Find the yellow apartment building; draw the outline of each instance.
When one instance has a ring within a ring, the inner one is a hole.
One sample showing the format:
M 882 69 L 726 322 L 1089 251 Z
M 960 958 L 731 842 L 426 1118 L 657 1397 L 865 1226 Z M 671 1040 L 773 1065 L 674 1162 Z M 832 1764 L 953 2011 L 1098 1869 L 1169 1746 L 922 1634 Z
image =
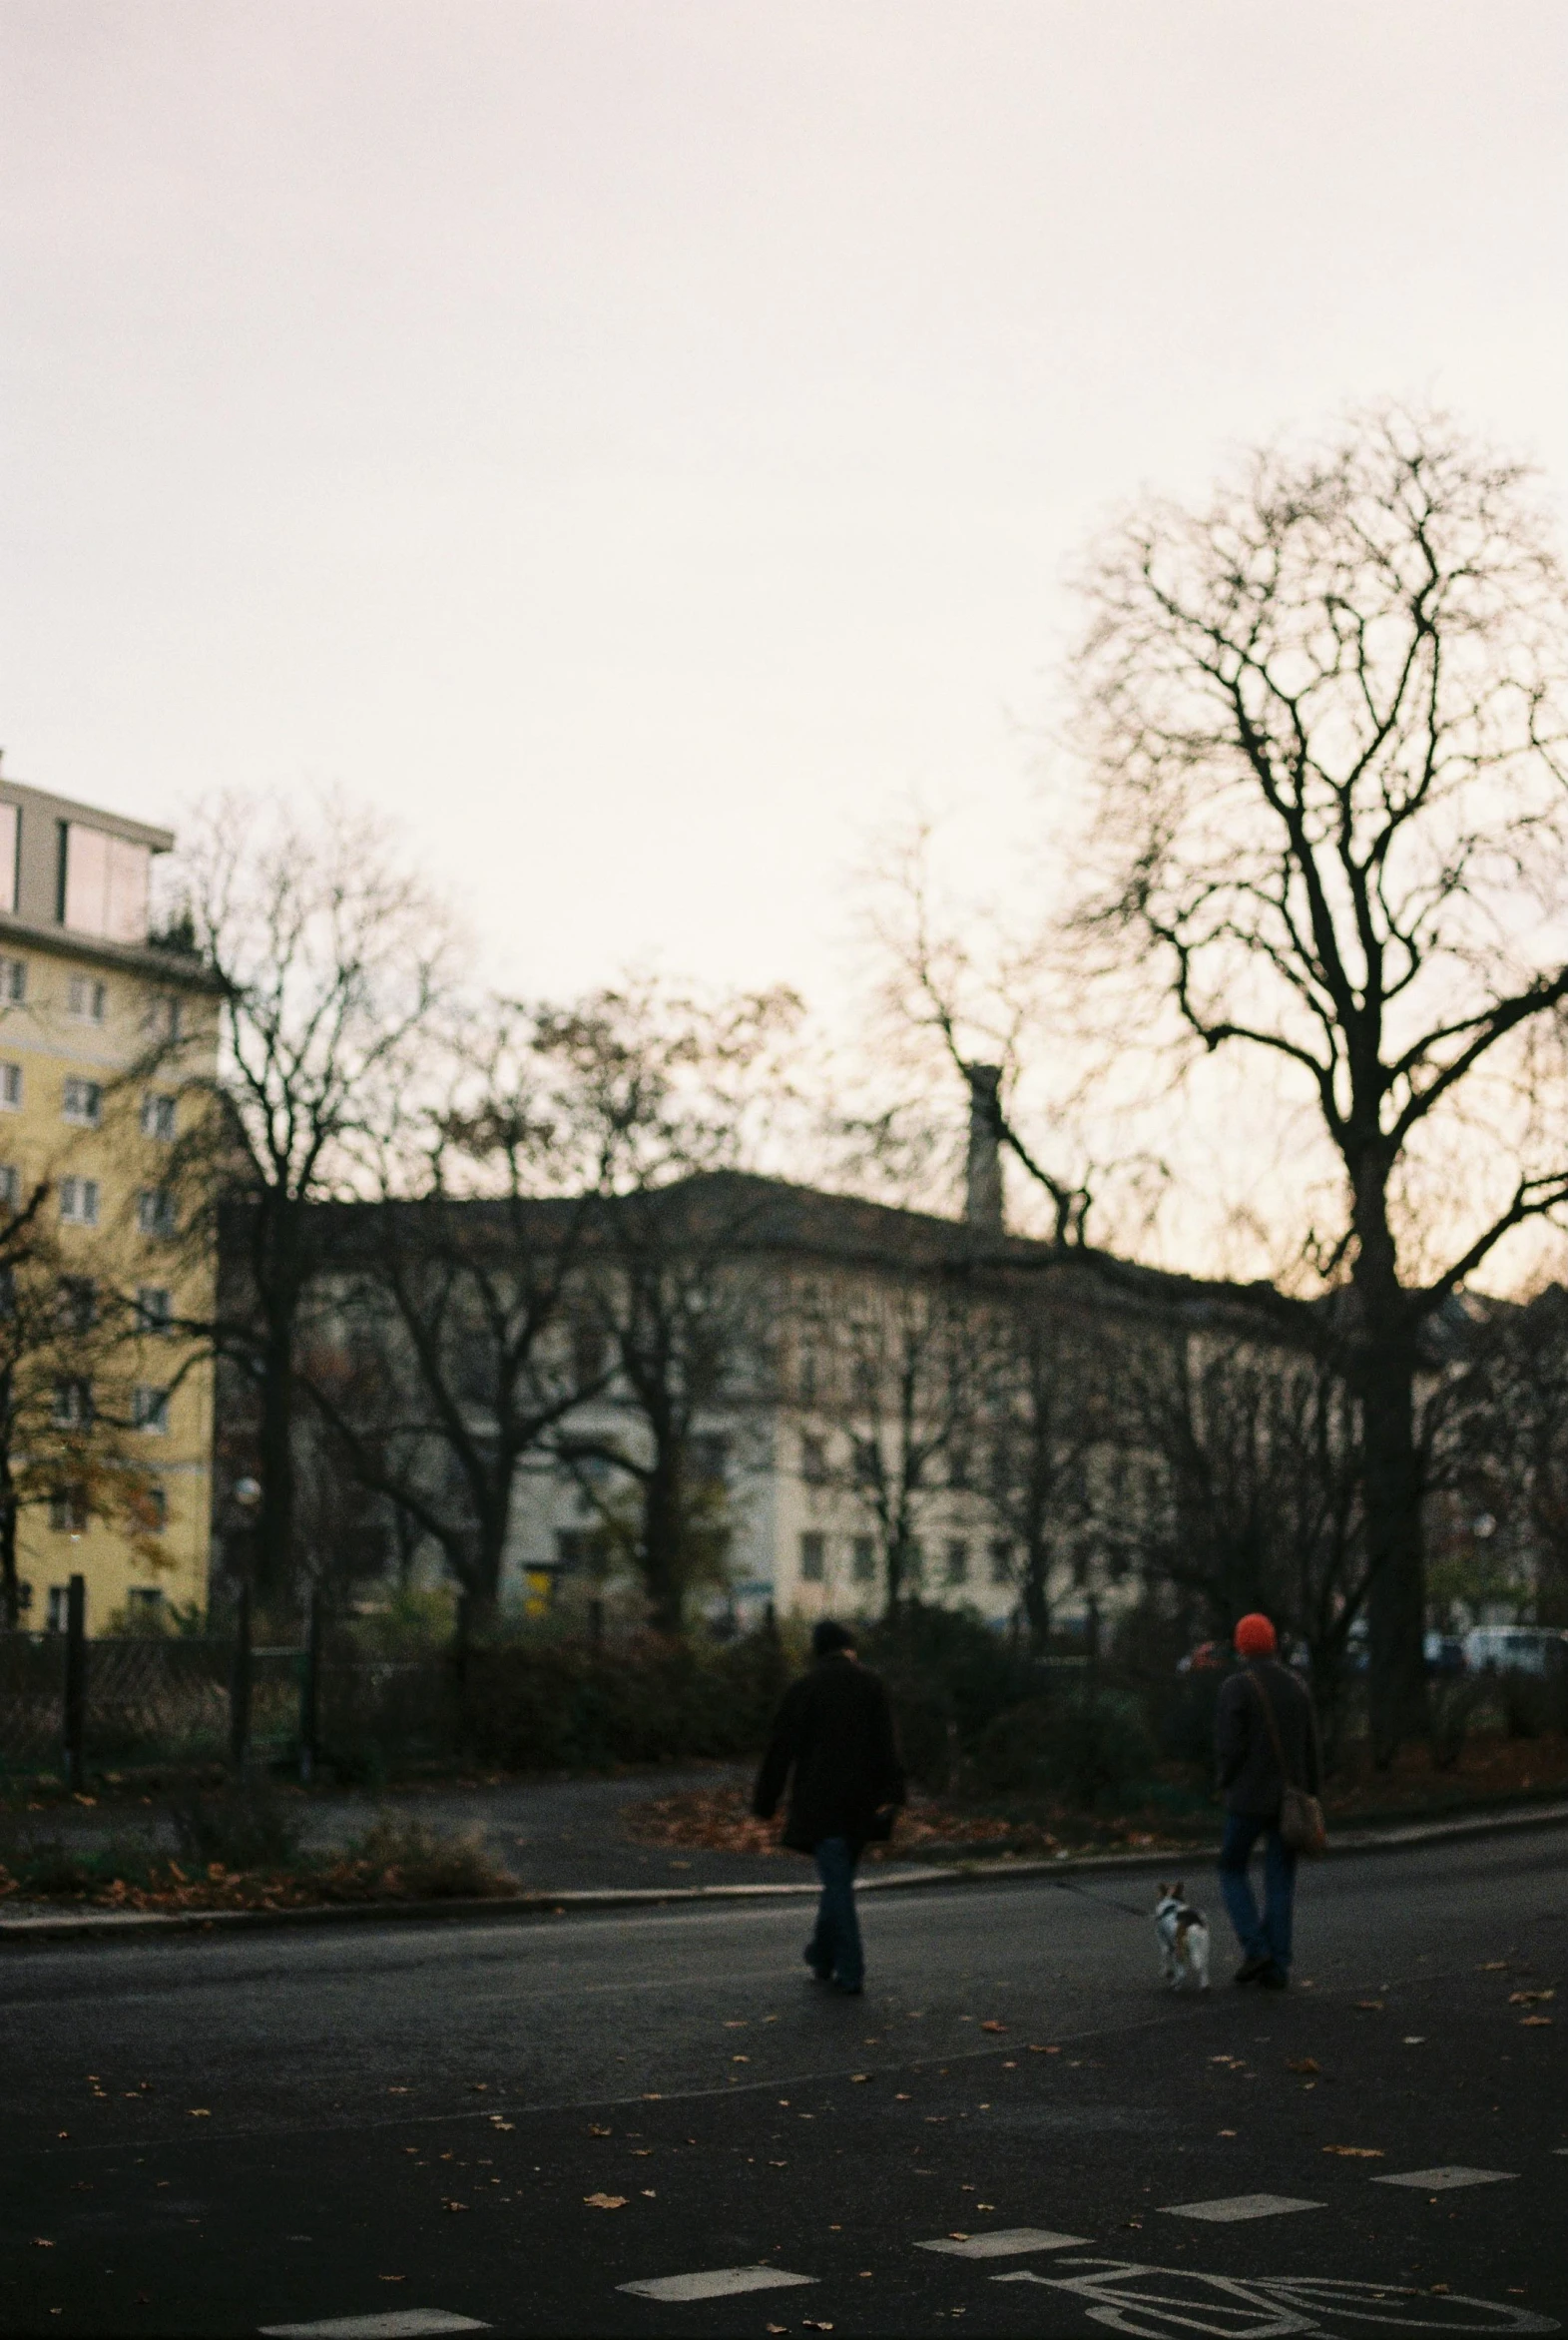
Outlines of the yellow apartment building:
M 49 1486 L 49 1419 L 67 1430 L 97 1405 L 106 1425 L 111 1403 L 81 1376 L 45 1394 L 32 1457 L 32 1490 L 17 1512 L 17 1567 L 23 1628 L 61 1629 L 70 1575 L 86 1577 L 88 1633 L 102 1633 L 118 1618 L 146 1627 L 177 1606 L 207 1608 L 213 1424 L 213 1367 L 182 1327 L 211 1316 L 217 1265 L 208 1245 L 194 1249 L 170 1175 L 177 1143 L 208 1098 L 218 1047 L 218 995 L 198 956 L 150 934 L 150 865 L 175 843 L 170 833 L 12 782 L 0 771 L 0 1200 L 3 1220 L 33 1201 L 62 1306 L 112 1321 L 113 1443 L 123 1474 L 139 1488 L 133 1514 L 86 1498 L 82 1485 Z

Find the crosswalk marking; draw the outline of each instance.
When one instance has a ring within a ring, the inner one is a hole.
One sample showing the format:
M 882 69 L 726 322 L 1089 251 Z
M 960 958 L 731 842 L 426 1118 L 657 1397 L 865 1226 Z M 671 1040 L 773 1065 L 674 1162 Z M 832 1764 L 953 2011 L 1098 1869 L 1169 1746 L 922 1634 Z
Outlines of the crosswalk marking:
M 983 2234 L 961 2237 L 951 2236 L 919 2242 L 914 2246 L 932 2252 L 968 2259 L 978 2259 L 1018 2254 L 1031 2251 L 1078 2247 L 1086 2242 L 1086 2238 L 1045 2230 L 1024 2227 L 991 2231 Z
M 405 2309 L 306 2322 L 296 2322 L 261 2328 L 263 2340 L 421 2340 L 421 2336 L 489 2330 L 489 2325 L 455 2312 L 436 2309 Z
M 1438 2191 L 1515 2179 L 1518 2173 L 1456 2165 L 1441 2165 L 1435 2167 L 1399 2173 L 1380 2174 L 1372 2181 L 1380 2184 L 1401 2186 L 1428 2191 Z
M 817 2278 L 759 2264 L 707 2270 L 672 2276 L 624 2283 L 616 2287 L 623 2292 L 660 2301 L 680 2302 L 723 2297 L 750 2291 L 816 2283 Z
M 1263 2192 L 1162 2206 L 1162 2214 L 1179 2215 L 1214 2222 L 1233 2222 L 1320 2208 L 1325 2205 L 1317 2201 Z

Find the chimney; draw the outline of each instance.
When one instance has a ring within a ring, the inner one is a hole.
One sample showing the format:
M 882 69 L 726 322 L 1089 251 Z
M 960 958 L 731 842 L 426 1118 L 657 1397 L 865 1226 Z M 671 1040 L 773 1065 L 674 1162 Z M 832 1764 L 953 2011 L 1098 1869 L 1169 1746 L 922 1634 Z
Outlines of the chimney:
M 1002 1067 L 972 1062 L 963 1067 L 970 1092 L 964 1219 L 977 1232 L 999 1237 L 1004 1231 L 1003 1183 L 1000 1144 L 1000 1091 Z

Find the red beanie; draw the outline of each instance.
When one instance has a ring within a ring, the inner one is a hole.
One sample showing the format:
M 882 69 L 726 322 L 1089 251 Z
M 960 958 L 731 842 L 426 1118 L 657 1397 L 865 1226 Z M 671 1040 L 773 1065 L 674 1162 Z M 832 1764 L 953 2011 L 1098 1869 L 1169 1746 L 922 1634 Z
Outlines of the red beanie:
M 1272 1621 L 1263 1612 L 1251 1612 L 1240 1619 L 1235 1629 L 1234 1642 L 1238 1654 L 1244 1658 L 1268 1656 L 1275 1654 L 1277 1649 L 1277 1635 Z

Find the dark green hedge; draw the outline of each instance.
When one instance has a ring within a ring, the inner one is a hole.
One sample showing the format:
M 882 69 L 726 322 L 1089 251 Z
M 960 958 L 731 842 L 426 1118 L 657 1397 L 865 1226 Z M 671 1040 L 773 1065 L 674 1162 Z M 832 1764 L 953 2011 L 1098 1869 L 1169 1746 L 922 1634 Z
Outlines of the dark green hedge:
M 776 1637 L 762 1633 L 725 1647 L 649 1640 L 621 1650 L 567 1642 L 479 1646 L 469 1651 L 459 1703 L 461 1738 L 475 1757 L 509 1769 L 585 1768 L 750 1754 L 763 1744 L 787 1672 Z

